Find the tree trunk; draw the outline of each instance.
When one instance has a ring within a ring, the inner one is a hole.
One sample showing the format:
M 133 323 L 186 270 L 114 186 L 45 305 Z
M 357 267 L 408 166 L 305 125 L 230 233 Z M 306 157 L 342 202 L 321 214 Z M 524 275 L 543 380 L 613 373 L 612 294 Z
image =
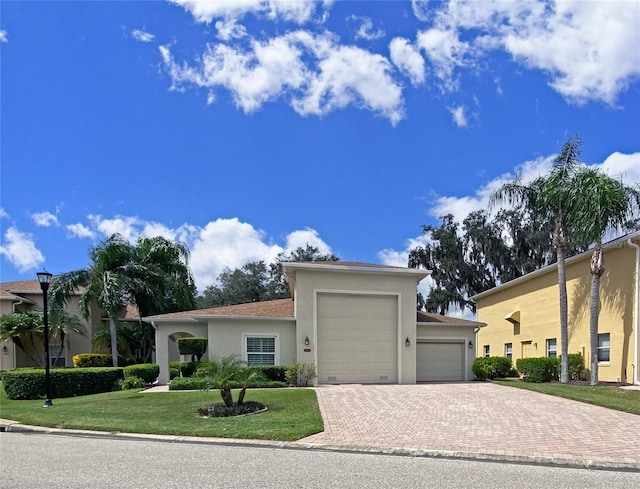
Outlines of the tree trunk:
M 112 363 L 114 367 L 118 367 L 118 357 L 117 340 L 117 336 L 116 323 L 114 318 L 109 318 L 110 334 L 110 338 L 112 359 Z
M 600 303 L 599 291 L 600 285 L 600 279 L 604 271 L 604 256 L 602 250 L 602 242 L 600 237 L 596 241 L 591 261 L 591 272 L 592 278 L 590 296 L 590 319 L 589 323 L 590 331 L 590 348 L 591 362 L 590 385 L 598 385 L 598 326 Z
M 568 337 L 568 304 L 566 282 L 566 266 L 565 262 L 566 244 L 566 237 L 562 223 L 561 214 L 556 220 L 556 228 L 554 234 L 554 243 L 556 247 L 557 257 L 558 284 L 559 292 L 560 328 L 561 356 L 561 368 L 560 383 L 568 383 L 569 379 Z
M 221 396 L 225 405 L 225 406 L 229 407 L 233 406 L 233 402 L 232 398 L 231 389 L 227 387 L 224 387 L 220 389 Z
M 243 404 L 245 395 L 246 393 L 246 387 L 243 387 L 240 391 L 238 397 L 237 405 L 240 406 Z

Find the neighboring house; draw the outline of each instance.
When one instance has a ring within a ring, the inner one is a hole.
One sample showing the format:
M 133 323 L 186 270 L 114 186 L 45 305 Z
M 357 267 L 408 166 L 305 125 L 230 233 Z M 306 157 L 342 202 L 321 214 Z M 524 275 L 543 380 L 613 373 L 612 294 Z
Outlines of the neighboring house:
M 207 358 L 213 359 L 235 354 L 252 365 L 288 365 L 295 362 L 313 362 L 317 367 L 317 383 L 392 383 L 411 384 L 422 381 L 460 381 L 473 379 L 471 368 L 475 355 L 475 333 L 483 324 L 416 311 L 416 285 L 431 272 L 421 270 L 350 262 L 283 263 L 287 281 L 292 291 L 292 298 L 151 316 L 143 319 L 152 323 L 156 331 L 156 356 L 160 371 L 159 382 L 169 382 L 169 361 L 178 359 L 176 340 L 184 336 L 208 337 Z
M 43 311 L 43 296 L 39 281 L 35 280 L 0 283 L 0 315 L 4 315 L 31 310 Z M 58 355 L 62 347 L 61 343 L 53 337 L 49 344 L 49 355 L 52 366 L 73 366 L 72 356 L 79 353 L 92 352 L 91 338 L 92 328 L 91 323 L 82 318 L 78 306 L 79 295 L 74 295 L 67 306 L 65 311 L 79 317 L 87 332 L 86 336 L 72 334 L 67 338 L 65 347 L 62 351 L 62 355 Z M 33 343 L 29 342 L 25 344 L 27 352 L 23 351 L 10 341 L 0 342 L 0 370 L 7 370 L 13 368 L 44 365 L 44 347 L 42 342 L 37 340 Z M 53 365 L 54 361 L 59 356 L 58 363 Z
M 478 356 L 507 356 L 515 362 L 518 358 L 547 356 L 555 357 L 560 355 L 559 298 L 557 268 L 554 264 L 472 297 L 477 304 L 477 319 L 488 325 L 478 333 Z M 605 272 L 601 279 L 598 342 L 598 380 L 640 384 L 639 327 L 640 231 L 604 244 Z M 591 250 L 566 259 L 568 304 L 568 353 L 582 353 L 587 369 L 591 362 L 590 353 L 589 323 L 591 275 L 590 271 Z

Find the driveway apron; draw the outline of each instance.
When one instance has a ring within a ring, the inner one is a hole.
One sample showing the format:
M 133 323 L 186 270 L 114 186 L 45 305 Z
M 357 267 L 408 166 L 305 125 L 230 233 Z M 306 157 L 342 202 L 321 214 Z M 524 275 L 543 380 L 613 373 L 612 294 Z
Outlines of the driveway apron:
M 316 389 L 326 431 L 299 441 L 310 446 L 434 455 L 560 463 L 578 465 L 627 466 L 640 469 L 640 416 L 529 391 L 487 383 L 452 383 L 446 384 L 390 385 L 346 385 L 322 386 Z

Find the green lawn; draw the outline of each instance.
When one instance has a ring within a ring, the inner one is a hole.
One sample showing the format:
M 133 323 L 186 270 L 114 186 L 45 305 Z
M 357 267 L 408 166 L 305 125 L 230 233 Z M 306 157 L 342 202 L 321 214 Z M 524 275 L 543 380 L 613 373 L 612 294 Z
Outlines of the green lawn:
M 119 432 L 254 439 L 283 440 L 295 440 L 323 431 L 323 425 L 315 392 L 310 389 L 254 389 L 247 392 L 246 401 L 252 400 L 261 402 L 269 408 L 266 413 L 230 418 L 200 418 L 197 412 L 198 408 L 221 401 L 218 391 L 180 391 L 161 393 L 140 393 L 140 389 L 53 400 L 53 407 L 42 408 L 43 400 L 18 401 L 8 399 L 3 388 L 0 394 L 0 417 L 26 424 L 39 426 Z
M 497 384 L 525 389 L 587 403 L 640 415 L 640 390 L 627 390 L 612 386 L 595 386 L 553 383 L 531 383 L 515 380 L 495 379 L 493 382 Z

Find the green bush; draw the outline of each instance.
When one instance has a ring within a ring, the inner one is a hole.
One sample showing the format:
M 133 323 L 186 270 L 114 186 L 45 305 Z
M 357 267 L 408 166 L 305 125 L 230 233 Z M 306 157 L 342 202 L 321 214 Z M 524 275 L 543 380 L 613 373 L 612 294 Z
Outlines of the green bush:
M 512 367 L 512 362 L 509 358 L 495 356 L 497 357 L 480 357 L 475 359 L 472 366 L 472 370 L 477 379 L 482 380 L 507 377 Z
M 276 366 L 266 365 L 264 366 L 255 366 L 256 369 L 261 372 L 263 376 L 267 379 L 271 381 L 286 382 L 286 376 L 287 366 Z
M 175 378 L 180 377 L 180 371 L 178 368 L 170 367 L 170 380 L 172 380 Z
M 75 368 L 71 369 L 55 368 L 50 370 L 50 378 L 51 394 L 53 398 L 63 398 L 93 394 L 117 390 L 119 380 L 123 378 L 122 368 L 106 367 L 99 368 Z M 45 397 L 45 369 L 26 368 L 7 371 L 2 374 L 2 378 L 5 391 L 8 397 L 15 400 L 34 399 Z
M 526 382 L 533 382 L 537 383 L 544 382 L 548 382 L 558 379 L 559 368 L 560 364 L 558 358 L 542 357 L 536 358 L 522 358 L 517 360 L 516 363 L 518 371 L 523 375 L 523 380 Z
M 248 401 L 240 405 L 227 406 L 223 403 L 217 403 L 198 409 L 199 416 L 212 417 L 226 417 L 244 415 L 253 413 L 265 409 L 265 407 L 262 403 L 255 401 Z
M 138 364 L 129 366 L 123 368 L 123 373 L 125 379 L 132 376 L 137 377 L 143 380 L 146 384 L 150 384 L 156 381 L 158 377 L 159 373 L 159 366 L 156 364 Z
M 83 353 L 72 356 L 73 366 L 77 368 L 100 367 L 112 367 L 112 358 L 110 354 L 94 353 Z
M 301 363 L 295 363 L 289 366 L 286 371 L 285 376 L 287 383 L 294 386 L 303 387 L 310 386 L 313 380 L 316 376 L 316 372 L 315 365 L 310 362 L 305 362 Z
M 121 382 L 121 386 L 122 390 L 126 390 L 138 388 L 144 388 L 147 384 L 142 378 L 135 376 L 128 376 Z
M 178 376 L 186 377 L 190 377 L 194 375 L 194 374 L 201 362 L 194 361 L 190 362 L 170 361 L 170 370 L 175 368 L 178 372 Z
M 568 354 L 569 362 L 569 376 L 571 380 L 581 380 L 585 378 L 585 370 L 584 361 L 583 357 L 581 353 L 575 354 Z
M 169 385 L 169 390 L 205 390 L 218 388 L 219 384 L 213 377 L 194 377 L 188 378 L 178 377 L 173 379 Z M 262 380 L 258 378 L 247 385 L 247 388 L 278 388 L 285 387 L 286 384 L 278 381 Z M 242 382 L 230 381 L 229 384 L 231 388 L 242 388 Z
M 208 339 L 203 337 L 185 337 L 177 339 L 177 345 L 178 351 L 180 355 L 191 355 L 196 357 L 198 361 L 200 361 L 207 348 L 208 344 Z

